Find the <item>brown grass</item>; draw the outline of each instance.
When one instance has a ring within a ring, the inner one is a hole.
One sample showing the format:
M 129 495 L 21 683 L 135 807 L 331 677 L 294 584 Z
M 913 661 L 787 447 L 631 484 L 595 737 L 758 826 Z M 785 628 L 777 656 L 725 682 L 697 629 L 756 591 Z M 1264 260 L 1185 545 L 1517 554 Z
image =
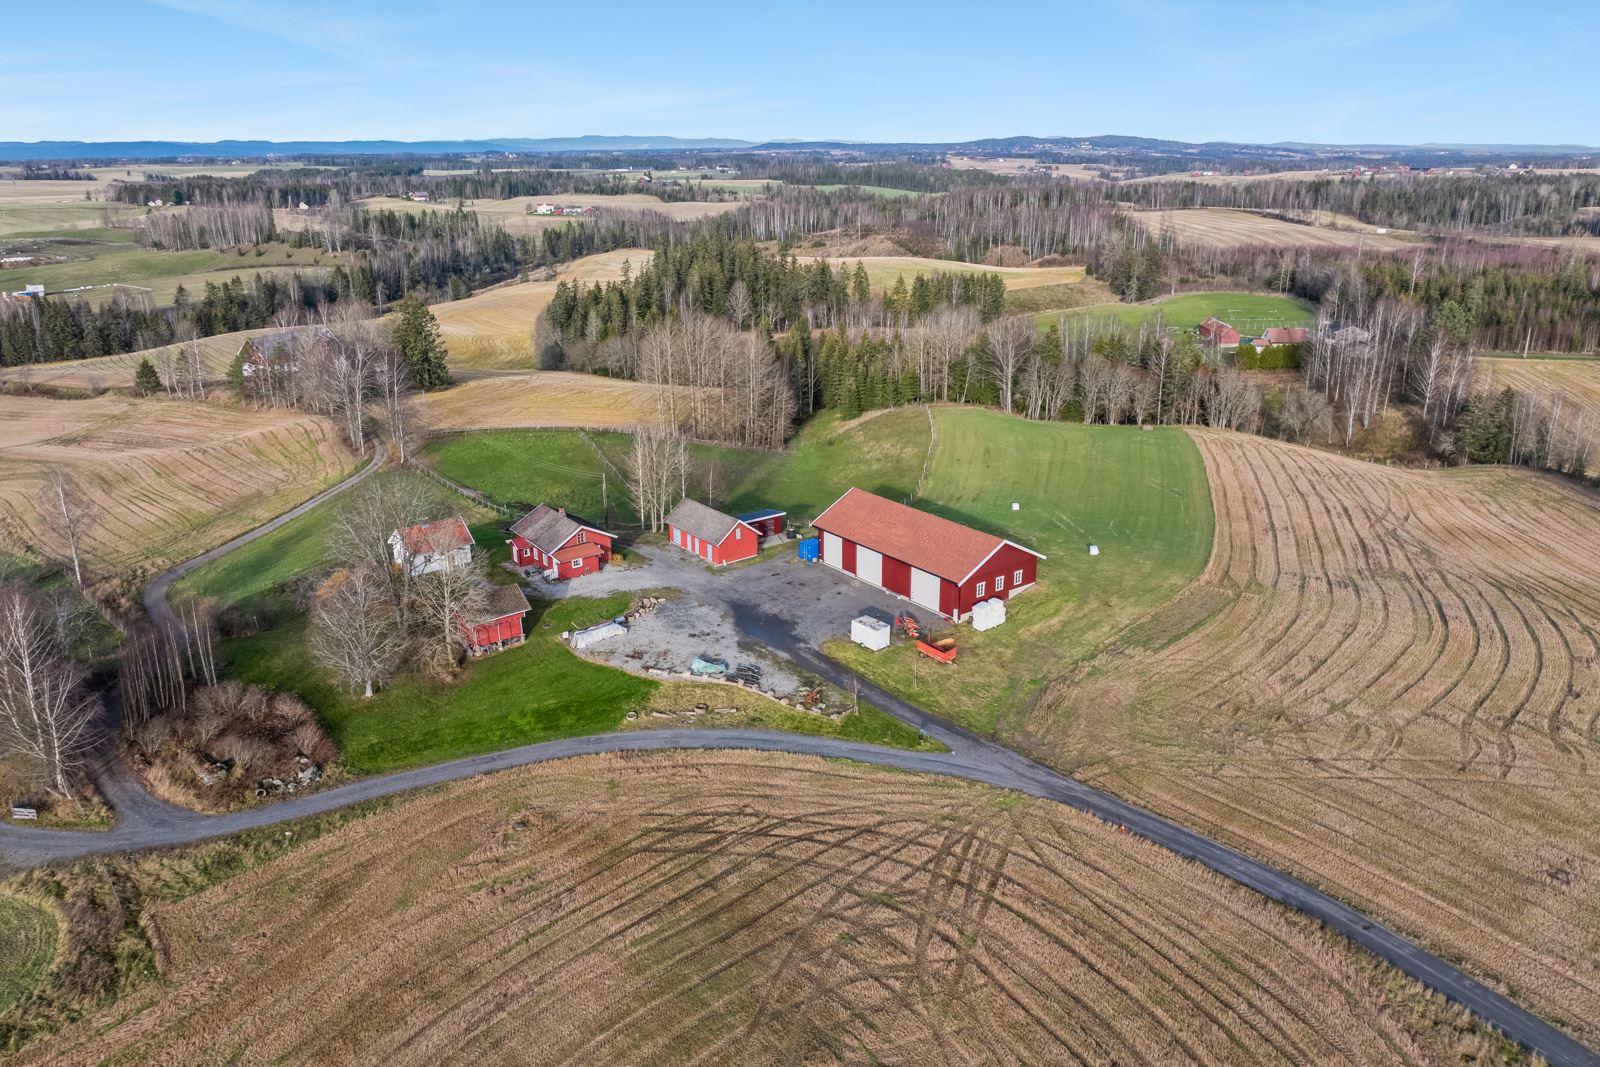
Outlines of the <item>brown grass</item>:
M 1498 981 L 1528 1006 L 1566 1022 L 1591 1041 L 1600 1036 L 1600 800 L 1593 773 L 1600 764 L 1600 498 L 1554 479 L 1498 468 L 1433 473 L 1385 468 L 1254 437 L 1198 432 L 1216 506 L 1216 538 L 1208 571 L 1195 587 L 1026 712 L 1013 731 L 1025 746 L 1085 777 L 1302 875 Z
M 155 948 L 162 977 L 18 1057 L 24 1063 L 955 1063 L 1442 1063 L 1491 1052 L 1496 1043 L 1374 962 L 1229 882 L 1063 808 L 982 787 L 796 757 L 737 752 L 591 757 L 460 783 L 363 818 L 188 900 L 147 906 L 141 922 Z
M 0 380 L 20 385 L 57 389 L 96 391 L 111 389 L 131 389 L 139 363 L 147 357 L 161 369 L 163 353 L 175 355 L 181 350 L 192 346 L 199 352 L 208 380 L 221 381 L 246 339 L 276 330 L 270 327 L 216 335 L 180 345 L 173 345 L 127 353 L 80 360 L 12 366 L 0 370 Z
M 12 550 L 34 550 L 60 559 L 66 548 L 42 512 L 45 481 L 52 466 L 64 468 L 77 490 L 90 502 L 93 519 L 81 546 L 86 566 L 98 576 L 123 580 L 190 556 L 258 524 L 304 499 L 353 468 L 355 460 L 329 422 L 318 417 L 283 411 L 249 411 L 215 404 L 108 396 L 71 401 L 0 395 L 0 543 Z
M 564 427 L 619 428 L 663 422 L 657 387 L 631 381 L 570 372 L 526 372 L 470 380 L 450 389 L 418 397 L 425 423 L 434 430 L 451 430 L 526 427 Z
M 461 300 L 434 305 L 432 309 L 439 322 L 452 365 L 465 367 L 532 368 L 535 364 L 533 333 L 536 319 L 552 299 L 558 280 L 579 281 L 589 284 L 620 279 L 626 263 L 634 273 L 648 264 L 653 253 L 646 249 L 626 249 L 584 257 L 564 267 L 557 280 L 539 280 L 498 286 Z
M 1219 208 L 1190 208 L 1164 211 L 1148 210 L 1127 212 L 1128 217 L 1151 233 L 1172 232 L 1180 244 L 1211 248 L 1234 248 L 1252 245 L 1271 245 L 1296 248 L 1341 247 L 1359 247 L 1371 250 L 1391 250 L 1413 246 L 1423 240 L 1416 235 L 1392 229 L 1385 234 L 1377 234 L 1377 227 L 1347 217 L 1327 217 L 1305 223 L 1290 222 L 1247 211 Z

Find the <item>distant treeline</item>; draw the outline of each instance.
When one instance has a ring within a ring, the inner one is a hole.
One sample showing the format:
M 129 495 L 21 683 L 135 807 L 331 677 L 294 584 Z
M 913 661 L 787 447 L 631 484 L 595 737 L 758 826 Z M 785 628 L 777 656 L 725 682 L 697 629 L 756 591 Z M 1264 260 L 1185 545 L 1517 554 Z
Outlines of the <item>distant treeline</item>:
M 1108 185 L 1105 193 L 1115 200 L 1155 208 L 1219 207 L 1264 210 L 1302 216 L 1321 211 L 1351 216 L 1367 223 L 1439 234 L 1480 233 L 1545 235 L 1600 234 L 1600 215 L 1590 209 L 1600 208 L 1600 174 L 1542 174 L 1524 171 L 1478 173 L 1466 175 L 1386 174 L 1378 178 L 1338 177 L 1310 180 L 1267 179 L 1235 183 L 1206 183 L 1192 180 Z

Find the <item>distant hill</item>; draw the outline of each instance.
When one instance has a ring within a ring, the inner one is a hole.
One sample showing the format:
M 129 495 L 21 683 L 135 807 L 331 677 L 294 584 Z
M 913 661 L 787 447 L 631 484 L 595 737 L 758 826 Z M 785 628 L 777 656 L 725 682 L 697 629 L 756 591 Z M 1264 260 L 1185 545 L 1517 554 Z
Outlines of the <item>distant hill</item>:
M 512 138 L 473 140 L 410 141 L 388 140 L 350 141 L 300 141 L 230 140 L 210 142 L 161 141 L 90 142 L 76 141 L 0 142 L 0 160 L 15 162 L 46 160 L 167 159 L 180 157 L 229 158 L 258 158 L 315 154 L 392 155 L 396 154 L 447 155 L 502 152 L 521 153 L 650 150 L 731 149 L 749 148 L 753 142 L 722 138 L 680 138 L 668 136 L 584 136 L 563 138 Z
M 500 138 L 426 141 L 376 140 L 328 141 L 229 140 L 210 142 L 162 141 L 83 142 L 79 141 L 0 142 L 0 162 L 55 161 L 213 159 L 258 159 L 315 155 L 368 155 L 467 156 L 499 153 L 528 154 L 603 152 L 700 151 L 815 152 L 871 156 L 898 153 L 934 153 L 1027 155 L 1042 152 L 1064 153 L 1090 159 L 1142 157 L 1259 159 L 1265 162 L 1302 159 L 1337 160 L 1374 156 L 1483 162 L 1525 156 L 1549 159 L 1596 155 L 1600 148 L 1572 145 L 1425 144 L 1421 145 L 1327 144 L 1288 141 L 1266 144 L 1221 141 L 1192 142 L 1109 134 L 1080 137 L 1019 135 L 946 142 L 875 142 L 787 139 L 758 142 L 725 138 L 684 138 L 669 136 L 586 136 L 547 138 Z

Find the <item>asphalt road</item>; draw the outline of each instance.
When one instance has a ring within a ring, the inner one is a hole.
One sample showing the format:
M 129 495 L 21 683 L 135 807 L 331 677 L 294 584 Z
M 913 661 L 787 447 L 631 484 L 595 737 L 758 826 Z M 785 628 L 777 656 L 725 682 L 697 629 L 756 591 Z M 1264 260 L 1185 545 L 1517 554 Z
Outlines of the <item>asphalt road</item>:
M 797 633 L 794 623 L 767 613 L 764 602 L 740 598 L 742 583 L 693 569 L 682 574 L 693 595 L 718 597 L 728 608 L 741 632 L 840 687 L 858 689 L 867 700 L 949 746 L 949 753 L 916 752 L 796 734 L 748 730 L 644 730 L 551 741 L 364 780 L 244 811 L 210 817 L 175 807 L 153 797 L 106 748 L 97 759 L 96 776 L 119 818 L 113 830 L 95 833 L 0 826 L 0 856 L 7 867 L 28 867 L 97 853 L 176 846 L 271 825 L 410 790 L 521 766 L 594 753 L 682 749 L 740 749 L 840 758 L 916 772 L 954 776 L 1056 801 L 1114 824 L 1314 918 L 1475 1015 L 1517 1043 L 1541 1055 L 1553 1067 L 1600 1067 L 1600 1055 L 1471 977 L 1374 920 L 1300 880 L 1142 808 L 1095 789 L 929 713 L 857 677 L 816 650 Z M 158 577 L 146 590 L 145 601 L 155 619 L 170 618 L 164 597 L 174 578 L 267 532 L 371 474 L 382 461 L 382 452 L 358 474 L 262 527 Z

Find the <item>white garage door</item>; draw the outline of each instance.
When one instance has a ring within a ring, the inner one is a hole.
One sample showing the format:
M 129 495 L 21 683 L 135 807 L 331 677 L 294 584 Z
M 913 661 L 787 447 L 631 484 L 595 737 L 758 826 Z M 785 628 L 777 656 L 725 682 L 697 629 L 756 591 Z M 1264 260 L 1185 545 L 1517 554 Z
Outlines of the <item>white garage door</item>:
M 876 586 L 882 586 L 882 555 L 878 552 L 858 545 L 856 551 L 856 573 L 858 577 Z
M 824 562 L 833 567 L 842 569 L 842 543 L 840 538 L 836 535 L 824 532 L 822 545 Z
M 913 602 L 937 612 L 940 608 L 940 593 L 941 581 L 937 576 L 913 567 L 911 571 L 910 597 Z

